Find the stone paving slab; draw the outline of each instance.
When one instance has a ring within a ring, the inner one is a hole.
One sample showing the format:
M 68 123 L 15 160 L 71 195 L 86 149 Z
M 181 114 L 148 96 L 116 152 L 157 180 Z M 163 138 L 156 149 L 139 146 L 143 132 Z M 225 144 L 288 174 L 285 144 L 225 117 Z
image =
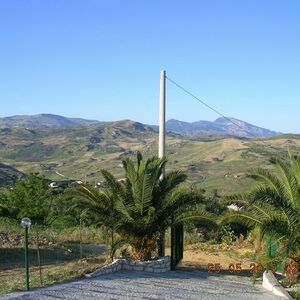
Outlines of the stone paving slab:
M 140 272 L 134 272 L 122 271 L 115 273 L 104 275 L 90 279 L 85 279 L 63 284 L 59 284 L 46 288 L 33 290 L 29 292 L 15 293 L 0 296 L 0 300 L 25 299 L 41 300 L 58 299 L 143 299 L 226 299 L 247 299 L 256 300 L 283 299 L 265 290 L 259 283 L 253 286 L 252 279 L 248 277 L 221 274 L 211 275 L 203 271 L 195 271 L 179 270 L 159 274 L 159 273 L 152 274 Z

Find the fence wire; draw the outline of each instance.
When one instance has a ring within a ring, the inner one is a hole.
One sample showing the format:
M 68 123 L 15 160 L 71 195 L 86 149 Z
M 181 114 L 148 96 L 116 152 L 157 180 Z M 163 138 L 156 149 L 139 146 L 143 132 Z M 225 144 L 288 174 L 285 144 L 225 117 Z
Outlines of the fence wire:
M 102 266 L 109 258 L 109 253 L 108 240 L 106 232 L 98 228 L 85 227 L 80 224 L 71 228 L 63 229 L 52 227 L 43 227 L 31 226 L 29 233 L 29 266 L 30 288 L 43 287 L 58 282 L 82 277 L 86 274 Z M 4 293 L 19 290 L 24 290 L 26 287 L 24 248 L 24 233 L 20 227 L 8 225 L 6 228 L 0 227 L 0 293 Z

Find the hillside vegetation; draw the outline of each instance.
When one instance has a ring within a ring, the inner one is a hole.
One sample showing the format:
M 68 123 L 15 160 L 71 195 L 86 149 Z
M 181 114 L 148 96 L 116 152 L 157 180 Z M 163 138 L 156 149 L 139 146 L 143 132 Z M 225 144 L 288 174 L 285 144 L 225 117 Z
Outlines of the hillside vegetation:
M 9 185 L 11 185 L 18 180 L 24 177 L 24 175 L 23 173 L 8 165 L 1 163 L 0 164 L 0 186 Z
M 158 134 L 149 126 L 127 120 L 77 127 L 35 129 L 15 128 L 0 128 L 0 161 L 25 173 L 34 172 L 40 172 L 52 180 L 75 179 L 96 183 L 102 179 L 100 169 L 104 168 L 121 177 L 122 171 L 121 160 L 128 156 L 135 157 L 135 151 L 139 150 L 147 157 L 157 154 L 157 146 Z M 289 147 L 298 153 L 300 149 L 300 136 L 284 135 L 266 139 L 251 139 L 228 137 L 219 137 L 215 136 L 196 138 L 189 138 L 170 133 L 167 137 L 167 156 L 169 160 L 168 169 L 182 169 L 188 176 L 188 181 L 200 186 L 210 191 L 218 189 L 219 193 L 224 194 L 246 190 L 250 183 L 250 179 L 246 178 L 245 173 L 258 166 L 270 168 L 269 158 L 273 155 L 284 155 Z

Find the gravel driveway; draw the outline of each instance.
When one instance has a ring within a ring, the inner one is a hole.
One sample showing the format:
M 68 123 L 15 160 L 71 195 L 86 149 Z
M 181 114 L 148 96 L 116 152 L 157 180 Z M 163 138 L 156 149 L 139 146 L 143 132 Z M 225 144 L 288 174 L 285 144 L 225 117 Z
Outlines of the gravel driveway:
M 130 272 L 122 271 L 117 273 L 104 275 L 91 279 L 85 279 L 63 284 L 54 285 L 50 287 L 36 290 L 26 293 L 14 293 L 0 297 L 0 299 L 34 299 L 38 300 L 47 299 L 229 299 L 247 299 L 252 300 L 261 299 L 265 300 L 272 299 L 282 299 L 263 289 L 260 282 L 253 286 L 251 278 L 240 276 L 219 274 L 210 276 L 207 272 L 199 271 L 178 270 L 161 274 L 153 274 L 137 272 Z

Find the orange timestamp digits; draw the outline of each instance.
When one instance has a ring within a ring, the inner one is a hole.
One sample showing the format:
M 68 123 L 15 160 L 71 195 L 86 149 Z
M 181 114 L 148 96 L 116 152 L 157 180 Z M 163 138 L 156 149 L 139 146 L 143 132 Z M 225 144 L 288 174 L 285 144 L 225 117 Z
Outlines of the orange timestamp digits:
M 207 271 L 210 273 L 220 273 L 221 269 L 221 267 L 220 263 L 216 263 L 214 264 L 212 263 L 208 263 L 207 267 Z
M 207 267 L 207 271 L 210 273 L 220 273 L 223 268 L 222 267 L 220 263 L 208 263 Z M 232 263 L 228 265 L 227 271 L 229 271 L 231 273 L 236 272 L 238 273 L 242 271 L 242 268 L 241 263 L 235 263 L 237 264 Z M 226 269 L 227 268 L 223 269 L 226 270 Z
M 229 263 L 228 270 L 231 274 L 232 273 L 237 272 L 235 273 L 239 273 L 243 270 L 242 269 L 241 263 L 235 263 L 237 264 L 232 263 L 230 265 Z
M 240 263 L 231 263 L 226 267 L 225 268 L 219 263 L 208 263 L 207 266 L 207 271 L 210 273 L 220 273 L 222 270 L 227 271 L 231 273 L 239 273 L 243 270 L 242 268 L 242 264 Z M 261 263 L 250 263 L 249 267 L 244 269 L 244 271 L 248 271 L 251 273 L 261 273 L 269 270 L 275 273 L 276 271 L 276 262 L 272 262 L 270 263 L 264 267 Z M 296 273 L 297 271 L 297 267 L 291 264 L 287 264 L 285 269 L 291 273 Z
M 250 272 L 253 273 L 261 273 L 265 270 L 267 271 L 269 270 L 273 272 L 274 274 L 276 271 L 276 264 L 275 262 L 271 262 L 270 264 L 265 267 L 260 263 L 257 264 L 253 263 L 250 264 Z

